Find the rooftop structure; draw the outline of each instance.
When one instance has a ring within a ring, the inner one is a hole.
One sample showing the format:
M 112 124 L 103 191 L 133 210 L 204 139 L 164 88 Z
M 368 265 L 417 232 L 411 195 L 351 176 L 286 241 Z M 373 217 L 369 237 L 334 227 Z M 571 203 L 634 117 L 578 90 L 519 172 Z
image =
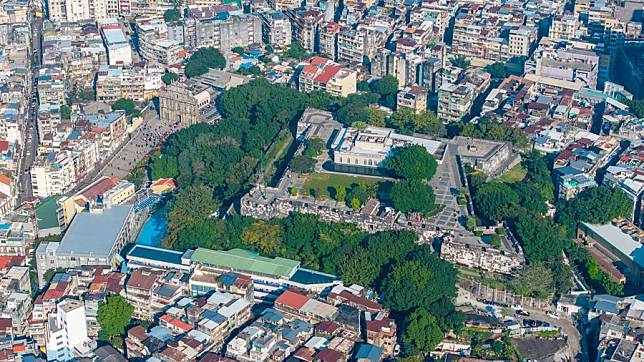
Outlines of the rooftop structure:
M 254 252 L 241 249 L 232 249 L 228 251 L 197 248 L 192 256 L 193 263 L 200 263 L 224 270 L 255 274 L 283 278 L 289 278 L 293 276 L 300 264 L 298 261 L 291 260 L 279 257 L 271 258 L 264 257 Z
M 384 168 L 387 159 L 396 147 L 403 147 L 412 144 L 420 145 L 426 148 L 428 152 L 436 157 L 439 163 L 442 158 L 441 152 L 444 151 L 444 145 L 439 141 L 429 139 L 422 136 L 413 136 L 403 135 L 398 133 L 392 129 L 369 126 L 362 131 L 354 128 L 345 128 L 338 134 L 332 145 L 334 163 L 351 166 L 353 165 L 367 167 L 373 167 Z
M 603 266 L 605 265 L 612 270 L 611 265 L 626 277 L 627 282 L 631 283 L 637 287 L 641 286 L 644 276 L 644 247 L 642 242 L 644 239 L 644 231 L 626 220 L 621 219 L 617 219 L 612 222 L 607 224 L 601 224 L 581 223 L 578 230 L 578 237 L 588 242 L 590 248 L 595 250 L 594 254 L 607 261 L 607 263 L 603 263 L 599 259 L 599 264 Z

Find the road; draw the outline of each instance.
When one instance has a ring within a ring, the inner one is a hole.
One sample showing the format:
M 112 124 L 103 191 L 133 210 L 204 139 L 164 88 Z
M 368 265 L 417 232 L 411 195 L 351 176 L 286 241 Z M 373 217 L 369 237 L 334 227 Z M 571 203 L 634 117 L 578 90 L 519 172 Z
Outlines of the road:
M 42 20 L 34 16 L 31 24 L 32 54 L 35 61 L 30 70 L 32 78 L 30 98 L 27 101 L 27 108 L 23 133 L 24 137 L 23 142 L 24 147 L 20 151 L 20 156 L 17 169 L 20 176 L 18 184 L 18 196 L 17 205 L 22 204 L 25 200 L 33 195 L 29 171 L 32 165 L 38 144 L 37 123 L 37 116 L 38 106 L 36 86 L 36 82 L 38 71 L 41 65 L 41 48 L 42 26 Z
M 124 178 L 135 166 L 141 160 L 170 134 L 177 130 L 174 125 L 163 123 L 159 118 L 154 110 L 145 111 L 144 117 L 145 121 L 131 136 L 130 140 L 120 149 L 116 152 L 112 158 L 100 171 L 97 177 L 106 176 Z
M 579 332 L 570 317 L 563 313 L 558 319 L 547 316 L 543 310 L 525 307 L 522 308 L 530 313 L 529 319 L 544 321 L 549 323 L 553 326 L 560 328 L 561 333 L 568 337 L 567 346 L 567 352 L 571 359 L 575 359 L 578 354 L 585 356 L 581 347 L 581 336 Z M 458 290 L 457 305 L 469 305 L 478 309 L 485 310 L 488 305 L 480 302 L 469 292 L 459 287 Z M 525 318 L 517 315 L 516 315 L 512 317 L 520 321 Z
M 178 130 L 176 124 L 169 124 L 161 122 L 155 110 L 153 108 L 143 111 L 144 123 L 130 135 L 128 140 L 115 151 L 108 159 L 104 161 L 82 181 L 75 186 L 69 193 L 73 193 L 77 192 L 90 184 L 95 180 L 103 176 L 123 178 L 135 167 L 137 163 L 141 160 L 170 134 Z

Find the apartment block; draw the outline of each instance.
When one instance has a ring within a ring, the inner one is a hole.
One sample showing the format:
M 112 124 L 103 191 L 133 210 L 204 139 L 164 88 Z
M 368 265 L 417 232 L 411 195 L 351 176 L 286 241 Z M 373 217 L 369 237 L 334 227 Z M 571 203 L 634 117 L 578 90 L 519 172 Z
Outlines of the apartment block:
M 290 19 L 292 26 L 293 39 L 305 49 L 312 52 L 317 51 L 318 47 L 318 43 L 317 40 L 320 27 L 323 21 L 323 13 L 315 8 L 297 7 L 299 8 L 289 8 L 286 12 L 287 17 Z
M 258 44 L 262 42 L 262 19 L 257 14 L 245 14 L 237 12 L 230 13 L 224 9 L 212 6 L 214 7 L 199 7 L 189 9 L 189 16 L 185 19 L 184 30 L 185 44 L 188 49 L 195 49 L 205 47 L 212 47 L 224 50 L 229 50 L 235 47 L 247 47 L 253 44 Z
M 271 13 L 266 13 L 262 14 L 262 26 L 263 38 L 266 43 L 282 48 L 286 48 L 291 45 L 292 37 L 292 33 L 291 22 L 285 14 L 280 12 L 275 12 Z
M 398 92 L 397 99 L 397 105 L 398 109 L 405 107 L 411 109 L 416 114 L 427 111 L 427 107 L 428 89 L 424 87 L 416 86 L 405 88 L 402 91 Z
M 111 103 L 121 98 L 131 99 L 135 101 L 142 102 L 148 100 L 157 95 L 162 85 L 162 77 L 164 73 L 164 69 L 160 66 L 148 65 L 136 65 L 125 67 L 102 65 L 97 72 L 96 81 L 96 100 L 104 102 Z
M 183 28 L 179 28 L 178 34 L 174 32 L 174 28 L 167 25 L 162 18 L 152 17 L 154 18 L 140 18 L 136 20 L 136 24 L 139 46 L 139 50 L 143 58 L 151 64 L 157 64 L 167 67 L 167 66 L 179 63 L 185 58 L 186 54 L 183 45 L 184 36 L 183 35 Z
M 345 97 L 357 91 L 357 71 L 346 68 L 330 60 L 320 57 L 313 57 L 304 63 L 300 70 L 298 78 L 298 84 L 300 91 L 306 92 L 310 92 L 318 90 L 325 91 L 335 96 Z

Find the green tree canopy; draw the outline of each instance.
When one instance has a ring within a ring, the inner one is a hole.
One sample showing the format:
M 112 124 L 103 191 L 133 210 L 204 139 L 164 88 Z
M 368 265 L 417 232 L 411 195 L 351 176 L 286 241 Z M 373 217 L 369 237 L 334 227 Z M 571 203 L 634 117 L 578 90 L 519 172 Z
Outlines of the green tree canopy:
M 490 74 L 492 78 L 501 79 L 507 77 L 508 74 L 507 69 L 505 63 L 499 62 L 495 62 L 484 67 L 484 70 Z
M 375 80 L 371 82 L 370 87 L 371 91 L 383 97 L 398 93 L 399 82 L 397 78 L 393 76 L 389 75 L 385 75 L 384 77 Z
M 413 180 L 424 180 L 429 181 L 435 173 L 437 168 L 437 163 L 433 156 L 421 145 L 410 145 L 395 149 L 393 155 L 388 158 L 387 162 L 387 166 L 397 177 Z
M 213 197 L 212 189 L 204 185 L 194 185 L 180 190 L 174 199 L 171 204 L 171 210 L 168 215 L 169 227 L 170 231 L 175 233 L 187 226 L 199 223 L 210 216 L 213 212 L 217 211 L 218 206 L 216 201 Z M 175 238 L 177 234 L 171 235 L 171 239 Z
M 402 337 L 402 341 L 404 352 L 408 356 L 432 352 L 443 339 L 443 334 L 434 315 L 430 314 L 425 308 L 418 308 L 408 316 L 405 322 L 405 331 Z
M 393 185 L 390 196 L 393 205 L 396 210 L 404 212 L 419 212 L 425 214 L 427 214 L 435 208 L 435 196 L 432 188 L 422 181 L 416 180 L 401 180 Z
M 543 299 L 548 298 L 553 288 L 554 279 L 552 271 L 542 263 L 534 263 L 529 265 L 520 273 L 518 277 L 514 278 L 511 283 L 511 286 L 515 294 Z
M 164 21 L 167 23 L 177 21 L 181 19 L 181 15 L 178 9 L 174 8 L 165 11 L 163 15 L 164 17 Z
M 461 131 L 461 135 L 468 137 L 479 138 L 498 141 L 505 141 L 510 142 L 519 147 L 524 148 L 529 145 L 529 141 L 525 133 L 521 129 L 509 127 L 506 126 L 497 122 L 491 121 L 486 118 L 484 118 L 475 123 L 469 122 L 464 125 Z
M 450 299 L 456 296 L 456 271 L 452 265 L 444 261 L 424 247 L 412 254 L 410 259 L 398 262 L 386 276 L 380 286 L 383 305 L 397 311 L 409 311 L 421 307 L 429 308 L 431 304 L 444 297 Z
M 119 295 L 112 295 L 107 298 L 107 303 L 100 303 L 99 306 L 97 320 L 101 327 L 101 334 L 110 338 L 123 335 L 125 332 L 125 328 L 129 325 L 134 308 L 134 307 L 127 302 L 126 299 Z
M 632 112 L 636 117 L 640 118 L 644 118 L 644 99 L 635 99 L 626 102 L 629 107 L 630 112 Z
M 433 112 L 422 112 L 418 114 L 414 113 L 410 108 L 404 107 L 394 112 L 387 120 L 387 126 L 394 128 L 404 134 L 420 133 L 436 137 L 442 137 L 446 135 L 446 129 L 444 125 Z
M 60 106 L 61 118 L 65 120 L 69 120 L 71 117 L 71 110 L 69 106 L 65 105 L 62 105 Z
M 293 58 L 299 60 L 303 60 L 307 58 L 308 57 L 308 53 L 305 48 L 302 47 L 299 43 L 293 42 L 292 42 L 287 52 L 284 54 L 286 58 Z
M 466 57 L 462 55 L 459 55 L 448 59 L 453 66 L 460 68 L 465 69 L 469 67 L 471 63 Z
M 111 107 L 115 112 L 117 110 L 121 110 L 125 112 L 127 116 L 134 117 L 140 116 L 140 112 L 136 107 L 132 99 L 119 98 Z
M 211 47 L 207 48 L 202 48 L 196 51 L 189 59 L 184 70 L 185 75 L 189 78 L 195 77 L 207 73 L 209 69 L 223 69 L 226 65 L 226 60 L 219 50 Z
M 166 72 L 162 77 L 162 82 L 163 80 L 164 84 L 168 85 L 179 79 L 179 75 L 173 72 Z
M 513 215 L 519 204 L 519 197 L 515 191 L 507 184 L 499 182 L 490 182 L 477 187 L 473 198 L 475 208 L 481 219 L 487 224 L 494 224 L 507 218 Z

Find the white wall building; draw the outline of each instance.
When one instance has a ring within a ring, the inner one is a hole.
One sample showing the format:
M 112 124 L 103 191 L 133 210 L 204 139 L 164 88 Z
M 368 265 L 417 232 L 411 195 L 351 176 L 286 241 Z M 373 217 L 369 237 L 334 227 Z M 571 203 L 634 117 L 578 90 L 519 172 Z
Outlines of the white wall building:
M 50 314 L 48 325 L 49 332 L 46 345 L 47 353 L 47 360 L 52 361 L 69 361 L 85 354 L 88 350 L 89 338 L 88 340 L 85 306 L 82 301 L 68 299 L 62 301 L 57 304 L 56 312 Z

